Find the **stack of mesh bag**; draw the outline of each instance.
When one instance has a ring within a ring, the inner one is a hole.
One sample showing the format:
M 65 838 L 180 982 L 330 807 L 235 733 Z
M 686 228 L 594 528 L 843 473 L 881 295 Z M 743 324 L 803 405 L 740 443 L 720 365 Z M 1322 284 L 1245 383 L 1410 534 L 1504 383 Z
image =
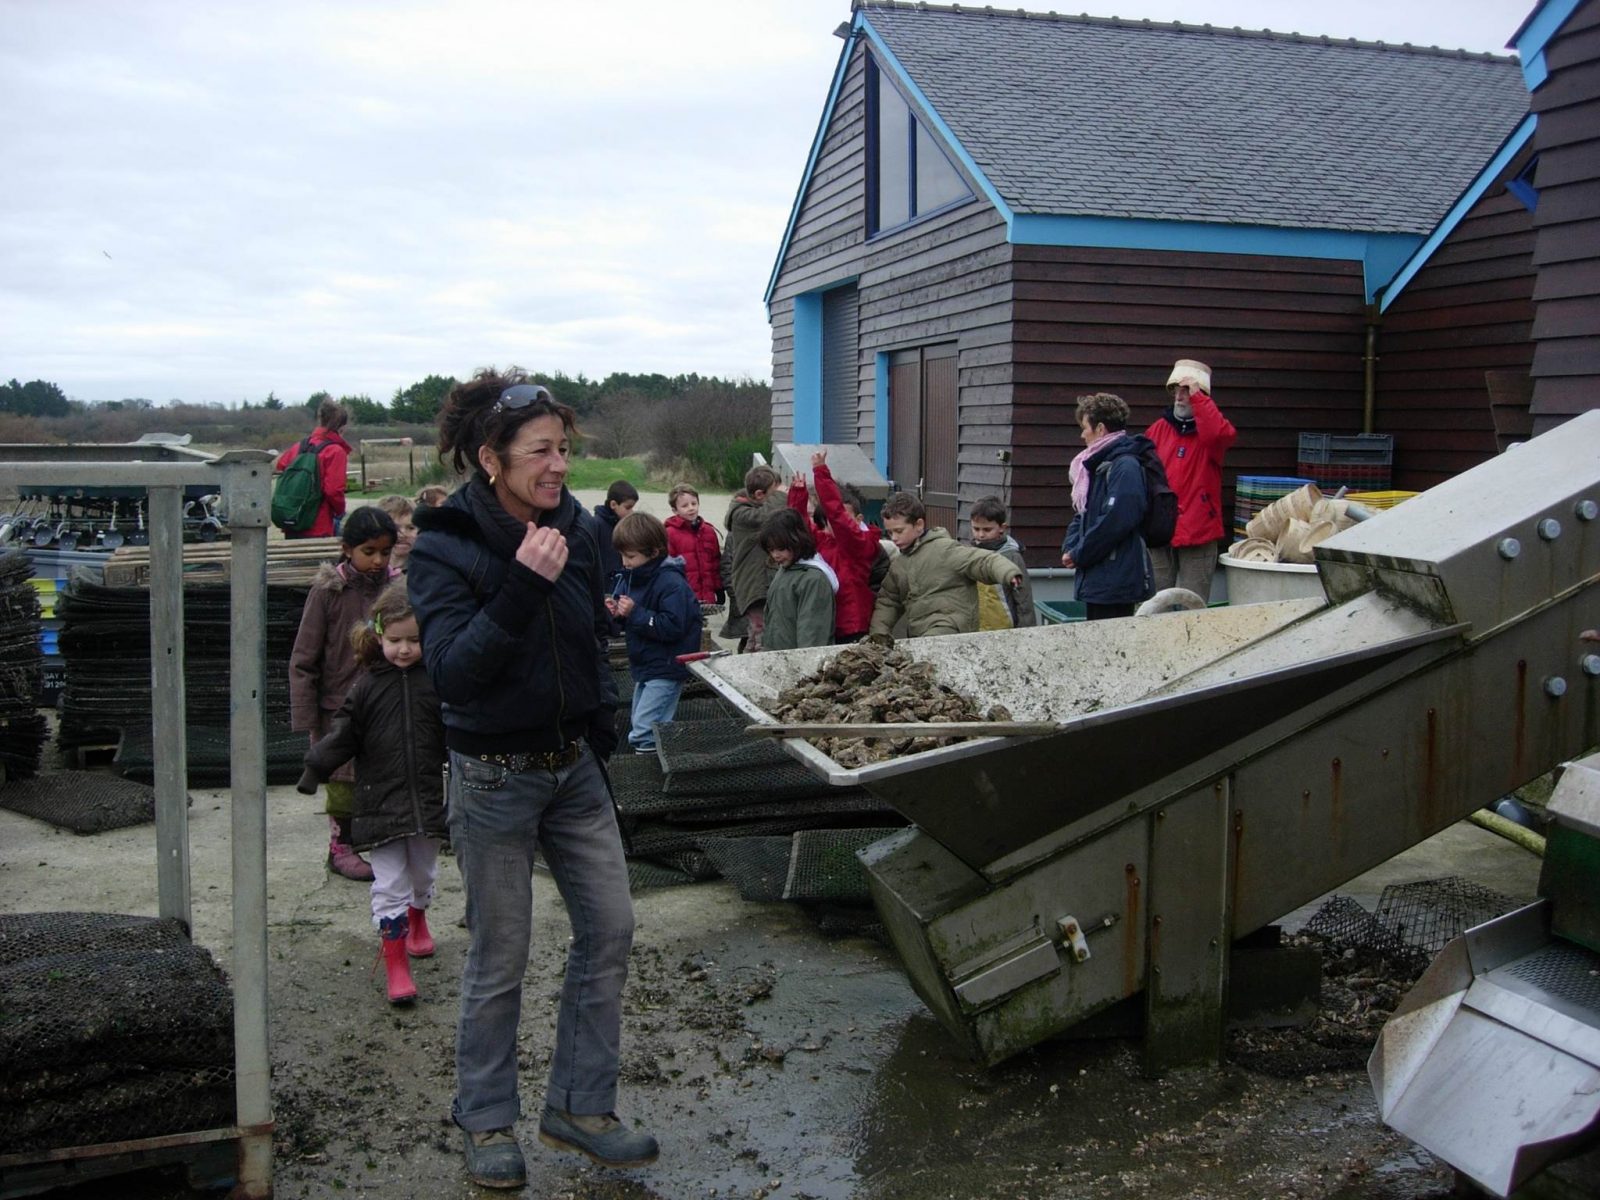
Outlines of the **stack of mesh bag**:
M 177 921 L 98 913 L 0 914 L 0 1119 L 0 1147 L 14 1154 L 229 1127 L 234 1124 L 233 1002 L 225 976 L 206 952 L 192 944 Z
M 106 587 L 77 575 L 56 607 L 63 622 L 58 644 L 66 667 L 58 737 L 63 748 L 116 745 L 116 767 L 127 777 L 147 781 L 153 777 L 150 594 L 144 587 Z M 223 786 L 229 782 L 230 653 L 232 630 L 229 587 L 203 584 L 184 587 L 184 649 L 188 780 L 191 785 Z M 300 586 L 270 585 L 267 589 L 266 670 L 263 706 L 267 737 L 267 778 L 272 783 L 293 782 L 299 775 L 307 740 L 289 729 L 288 662 L 308 589 Z
M 610 777 L 628 838 L 631 878 L 636 888 L 726 877 L 746 900 L 863 904 L 867 899 L 866 878 L 854 852 L 904 826 L 904 820 L 863 789 L 835 787 L 811 773 L 771 739 L 752 739 L 743 732 L 748 720 L 714 696 L 689 697 L 681 701 L 674 721 L 657 727 L 657 752 L 651 755 L 629 754 L 625 748 L 611 760 Z
M 0 766 L 4 779 L 26 779 L 37 773 L 47 733 L 46 719 L 38 710 L 43 683 L 40 641 L 41 611 L 38 595 L 29 579 L 33 572 L 30 558 L 20 551 L 10 550 L 0 553 Z

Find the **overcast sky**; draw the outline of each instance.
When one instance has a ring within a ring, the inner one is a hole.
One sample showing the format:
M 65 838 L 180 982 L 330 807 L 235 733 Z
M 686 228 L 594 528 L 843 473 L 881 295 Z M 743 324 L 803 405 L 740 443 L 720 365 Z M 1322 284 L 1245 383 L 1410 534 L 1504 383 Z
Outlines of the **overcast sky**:
M 0 0 L 0 379 L 49 379 L 75 398 L 237 403 L 273 392 L 294 403 L 319 390 L 380 398 L 431 373 L 462 375 L 488 363 L 601 377 L 618 370 L 770 378 L 764 291 L 842 43 L 831 32 L 850 15 L 848 0 L 615 0 L 597 5 L 530 0 L 454 0 L 450 3 L 146 0 Z M 1531 8 L 1531 0 L 1347 0 L 1335 5 L 1287 0 L 1117 0 L 1094 13 L 1500 51 Z

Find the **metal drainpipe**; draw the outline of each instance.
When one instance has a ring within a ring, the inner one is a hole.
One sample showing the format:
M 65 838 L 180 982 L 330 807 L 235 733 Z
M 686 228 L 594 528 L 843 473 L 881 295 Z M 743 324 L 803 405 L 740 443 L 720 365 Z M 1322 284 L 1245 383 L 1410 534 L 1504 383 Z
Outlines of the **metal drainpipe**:
M 1372 304 L 1368 306 L 1365 330 L 1363 420 L 1362 432 L 1369 434 L 1375 432 L 1377 333 L 1380 316 L 1377 304 Z

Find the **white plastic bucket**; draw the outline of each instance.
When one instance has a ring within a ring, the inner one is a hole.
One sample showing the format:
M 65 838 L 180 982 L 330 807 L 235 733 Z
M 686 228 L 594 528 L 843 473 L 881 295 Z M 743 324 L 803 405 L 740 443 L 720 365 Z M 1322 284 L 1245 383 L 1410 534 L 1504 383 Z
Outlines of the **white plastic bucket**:
M 1315 564 L 1274 563 L 1237 560 L 1224 553 L 1218 557 L 1226 574 L 1229 605 L 1238 605 L 1317 597 L 1325 594 Z

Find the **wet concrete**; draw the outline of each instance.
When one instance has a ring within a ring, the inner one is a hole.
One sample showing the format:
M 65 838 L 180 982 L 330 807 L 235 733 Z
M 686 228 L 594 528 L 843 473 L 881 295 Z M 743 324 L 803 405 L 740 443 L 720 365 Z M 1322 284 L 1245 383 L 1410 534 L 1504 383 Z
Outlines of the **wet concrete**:
M 1129 1041 L 1054 1041 L 986 1071 L 967 1061 L 913 994 L 891 950 L 870 938 L 821 936 L 809 914 L 793 906 L 744 904 L 730 887 L 717 882 L 638 895 L 638 938 L 628 990 L 621 1110 L 661 1136 L 663 1157 L 652 1169 L 611 1173 L 538 1146 L 531 1118 L 521 1128 L 533 1178 L 528 1195 L 586 1197 L 789 1197 L 819 1200 L 910 1200 L 923 1197 L 1228 1196 L 1423 1197 L 1449 1194 L 1450 1170 L 1378 1124 L 1364 1073 L 1350 1069 L 1282 1080 L 1231 1066 L 1149 1080 L 1140 1075 L 1137 1047 Z M 457 1137 L 448 1122 L 456 994 L 464 946 L 459 878 L 446 859 L 433 923 L 441 951 L 416 969 L 422 1000 L 404 1011 L 383 1004 L 364 887 L 328 876 L 322 866 L 326 826 L 314 803 L 285 787 L 270 791 L 269 904 L 275 1110 L 279 1124 L 278 1197 L 460 1197 L 485 1195 L 462 1181 Z M 0 909 L 155 912 L 154 827 L 81 838 L 0 810 Z M 1521 897 L 1533 895 L 1538 861 L 1490 833 L 1462 824 L 1344 890 L 1373 899 L 1384 881 L 1464 874 Z M 552 884 L 541 876 L 521 1042 L 525 1107 L 537 1106 L 547 1064 L 566 923 Z M 191 822 L 197 938 L 226 961 L 229 940 L 227 795 L 197 792 Z

